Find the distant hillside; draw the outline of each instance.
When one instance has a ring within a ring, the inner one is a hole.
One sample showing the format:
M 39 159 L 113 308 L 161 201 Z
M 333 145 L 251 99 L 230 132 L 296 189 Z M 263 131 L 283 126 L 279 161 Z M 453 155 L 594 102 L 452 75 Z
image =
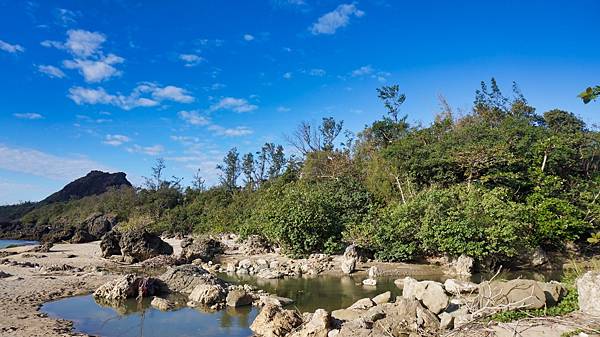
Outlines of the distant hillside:
M 107 191 L 111 187 L 121 187 L 125 186 L 132 187 L 131 183 L 126 178 L 126 174 L 122 172 L 110 173 L 99 171 L 92 171 L 86 175 L 68 184 L 61 190 L 49 196 L 40 202 L 41 204 L 45 204 L 68 201 L 74 199 L 79 199 L 88 196 L 101 194 Z

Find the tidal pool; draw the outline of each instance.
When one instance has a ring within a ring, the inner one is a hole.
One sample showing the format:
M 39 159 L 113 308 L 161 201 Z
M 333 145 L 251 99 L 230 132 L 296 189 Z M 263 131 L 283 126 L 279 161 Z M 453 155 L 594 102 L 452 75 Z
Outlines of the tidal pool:
M 254 307 L 236 308 L 228 308 L 222 311 L 210 312 L 184 306 L 185 298 L 177 300 L 182 306 L 173 311 L 163 312 L 149 306 L 150 299 L 146 299 L 140 303 L 134 300 L 127 301 L 122 307 L 116 308 L 109 307 L 96 303 L 91 295 L 87 295 L 59 300 L 47 303 L 40 310 L 54 318 L 66 319 L 74 322 L 74 331 L 105 337 L 165 336 L 174 337 L 200 336 L 231 337 L 252 336 L 249 326 L 260 310 Z M 295 303 L 289 306 L 302 312 L 313 311 L 319 307 L 329 311 L 347 307 L 361 298 L 372 297 L 389 290 L 396 296 L 401 295 L 401 290 L 396 287 L 393 281 L 400 277 L 379 277 L 376 287 L 362 286 L 361 281 L 366 277 L 346 276 L 322 276 L 311 278 L 290 278 L 274 280 L 259 279 L 249 276 L 220 274 L 220 277 L 232 283 L 245 283 L 254 285 L 271 293 L 294 299 Z M 509 279 L 524 277 L 546 281 L 557 278 L 560 274 L 531 274 L 526 272 L 514 273 L 502 273 L 499 278 Z M 439 275 L 412 276 L 417 279 L 444 281 L 446 277 Z M 473 279 L 477 280 L 487 277 L 477 274 Z

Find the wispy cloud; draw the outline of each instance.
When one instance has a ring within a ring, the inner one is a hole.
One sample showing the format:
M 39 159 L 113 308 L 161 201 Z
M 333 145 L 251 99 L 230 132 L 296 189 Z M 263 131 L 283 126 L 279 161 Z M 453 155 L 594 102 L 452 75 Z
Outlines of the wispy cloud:
M 250 128 L 243 126 L 239 126 L 231 128 L 227 128 L 220 125 L 214 124 L 209 117 L 201 115 L 199 112 L 194 110 L 195 111 L 180 111 L 178 114 L 179 117 L 188 124 L 196 126 L 205 126 L 209 131 L 218 136 L 235 137 L 243 136 L 252 134 L 254 132 Z
M 193 67 L 198 65 L 205 60 L 205 59 L 198 55 L 194 54 L 179 54 L 179 59 L 184 62 L 184 66 L 189 67 Z
M 77 22 L 77 18 L 82 15 L 78 12 L 75 12 L 67 9 L 61 8 L 56 8 L 53 12 L 54 17 L 55 19 L 55 23 L 57 24 L 65 27 L 76 23 Z
M 160 145 L 146 146 L 146 147 L 135 144 L 131 147 L 127 148 L 127 151 L 131 153 L 140 153 L 152 156 L 156 156 L 164 152 L 164 146 Z
M 311 76 L 321 77 L 326 75 L 326 71 L 323 69 L 317 68 L 313 68 L 308 71 L 308 74 Z
M 290 79 L 292 78 L 292 74 L 291 72 L 287 72 L 285 73 L 281 76 L 285 79 Z
M 211 131 L 218 135 L 230 137 L 236 137 L 249 135 L 253 133 L 253 131 L 249 128 L 244 126 L 240 126 L 232 128 L 226 128 L 219 125 L 212 124 L 207 128 Z
M 13 116 L 20 119 L 35 120 L 42 119 L 44 118 L 43 115 L 42 115 L 38 113 L 14 113 Z
M 68 97 L 78 105 L 89 104 L 93 105 L 97 104 L 112 105 L 127 110 L 139 107 L 150 107 L 159 105 L 162 101 L 172 101 L 182 103 L 192 103 L 194 99 L 185 89 L 173 86 L 169 86 L 161 87 L 153 83 L 144 83 L 137 86 L 130 95 L 114 94 L 110 94 L 100 87 L 95 89 L 79 87 L 78 86 L 70 88 Z
M 107 167 L 85 157 L 64 157 L 58 156 L 32 149 L 24 148 L 14 148 L 0 143 L 0 168 L 6 170 L 34 175 L 53 179 L 64 180 L 70 180 L 81 176 L 92 170 L 109 170 Z
M 24 52 L 25 50 L 25 48 L 20 45 L 16 44 L 11 44 L 2 40 L 0 40 L 0 50 L 2 50 L 9 53 L 15 53 Z
M 252 41 L 256 38 L 253 35 L 249 34 L 244 34 L 243 37 L 244 40 L 247 41 Z
M 280 107 L 277 107 L 276 111 L 279 112 L 288 112 L 292 110 L 288 107 L 282 106 L 278 106 Z
M 210 120 L 207 117 L 200 115 L 198 111 L 180 111 L 178 114 L 181 119 L 192 125 L 206 125 L 210 124 Z
M 38 67 L 38 71 L 52 78 L 63 78 L 66 76 L 64 72 L 60 69 L 54 66 L 50 65 L 39 65 Z
M 209 111 L 225 110 L 229 110 L 240 113 L 249 112 L 257 109 L 259 106 L 249 103 L 246 99 L 240 98 L 228 97 L 224 97 L 210 107 Z
M 365 13 L 357 8 L 353 2 L 352 4 L 341 4 L 334 10 L 322 16 L 309 28 L 313 35 L 325 34 L 329 34 L 327 35 L 335 34 L 338 29 L 348 25 L 351 17 L 362 17 Z
M 114 134 L 107 134 L 103 143 L 108 145 L 115 146 L 119 146 L 127 142 L 131 141 L 132 140 L 128 137 L 124 135 Z
M 374 69 L 371 65 L 366 65 L 358 68 L 350 72 L 350 76 L 353 77 L 367 77 L 375 79 L 379 81 L 380 82 L 385 82 L 390 75 L 391 77 L 391 73 Z

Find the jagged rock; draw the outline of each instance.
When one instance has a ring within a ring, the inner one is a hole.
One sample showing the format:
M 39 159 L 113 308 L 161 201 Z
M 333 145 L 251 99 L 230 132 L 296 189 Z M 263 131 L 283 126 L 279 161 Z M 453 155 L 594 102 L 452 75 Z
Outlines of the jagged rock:
M 341 265 L 342 272 L 346 274 L 350 274 L 355 270 L 356 264 L 358 258 L 358 254 L 357 249 L 355 245 L 350 245 L 346 248 L 342 258 Z
M 162 311 L 167 311 L 172 309 L 175 307 L 174 303 L 170 302 L 169 300 L 158 297 L 154 297 L 150 304 L 151 304 L 151 306 L 156 308 Z
M 97 239 L 95 238 L 97 237 L 92 236 L 87 230 L 81 229 L 75 232 L 70 241 L 72 243 L 84 243 L 91 242 Z
M 133 230 L 122 233 L 119 243 L 122 255 L 133 257 L 135 261 L 143 261 L 158 255 L 171 255 L 173 252 L 173 248 L 168 243 L 164 242 L 161 238 L 142 229 L 143 230 Z
M 117 219 L 116 215 L 112 214 L 105 214 L 97 212 L 92 214 L 85 219 L 81 226 L 83 228 L 93 237 L 97 240 L 101 238 L 105 234 L 113 229 L 117 224 Z
M 166 272 L 159 277 L 166 285 L 171 292 L 178 292 L 186 294 L 190 294 L 194 290 L 197 285 L 202 285 L 206 284 L 213 285 L 219 285 L 224 288 L 228 285 L 223 281 L 202 268 L 197 266 L 188 264 L 169 268 Z
M 357 301 L 348 308 L 348 309 L 359 310 L 365 310 L 374 306 L 376 304 L 369 298 L 364 298 Z
M 101 240 L 100 244 L 101 252 L 102 257 L 107 258 L 114 255 L 121 255 L 121 249 L 119 244 L 121 237 L 121 233 L 115 230 L 111 230 L 104 235 Z
M 327 337 L 330 325 L 331 315 L 326 311 L 322 309 L 317 309 L 310 317 L 301 328 L 301 329 L 291 334 L 290 337 Z
M 444 287 L 447 292 L 455 295 L 463 293 L 476 293 L 478 289 L 478 285 L 475 283 L 467 281 L 463 281 L 454 279 L 447 279 L 444 283 Z
M 185 261 L 189 263 L 196 259 L 200 259 L 204 262 L 212 261 L 216 255 L 224 253 L 224 249 L 221 242 L 209 237 L 200 237 L 193 239 L 187 239 L 182 242 L 181 260 Z
M 579 296 L 579 306 L 581 311 L 589 315 L 600 316 L 600 273 L 589 271 L 576 280 L 577 289 Z
M 273 252 L 273 248 L 266 239 L 261 236 L 257 235 L 251 235 L 240 245 L 240 250 L 243 254 L 247 255 L 258 255 L 265 254 Z
M 130 298 L 134 298 L 140 296 L 145 297 L 155 295 L 161 293 L 164 289 L 161 283 L 157 279 L 140 277 L 132 274 L 128 274 L 106 283 L 97 289 L 93 294 L 94 298 L 109 301 L 121 301 Z
M 450 262 L 449 269 L 450 274 L 468 276 L 472 275 L 473 268 L 474 264 L 474 259 L 468 256 L 463 254 L 458 257 L 459 258 L 454 259 Z
M 0 272 L 0 278 L 4 278 L 11 277 L 12 275 L 8 273 L 1 271 Z
M 404 280 L 403 297 L 407 299 L 415 298 L 423 302 L 424 305 L 435 314 L 439 313 L 447 307 L 449 303 L 449 299 L 441 283 L 432 281 L 423 281 L 419 282 L 407 276 Z
M 47 242 L 40 245 L 32 250 L 34 252 L 43 253 L 49 253 L 54 244 L 51 242 Z
M 303 321 L 301 316 L 297 313 L 295 311 L 283 309 L 281 307 L 273 305 L 266 305 L 261 311 L 252 324 L 250 328 L 256 335 L 264 337 L 281 337 L 286 336 L 296 329 L 297 327 L 301 325 Z
M 391 293 L 392 292 L 389 291 L 385 292 L 372 298 L 372 301 L 376 304 L 381 304 L 390 302 L 391 298 Z
M 393 336 L 400 336 L 417 330 L 418 326 L 417 308 L 421 306 L 416 299 L 399 298 L 395 303 L 389 303 L 380 305 L 386 313 L 386 317 L 377 320 L 374 324 L 374 329 L 381 331 L 387 331 Z
M 252 296 L 242 289 L 234 289 L 236 290 L 232 290 L 227 294 L 226 301 L 226 305 L 231 307 L 235 307 L 246 306 L 252 304 L 253 300 Z
M 533 251 L 530 256 L 530 265 L 535 268 L 541 267 L 542 266 L 548 263 L 549 261 L 547 254 L 542 248 L 538 246 Z
M 480 308 L 490 307 L 505 306 L 505 310 L 524 309 L 539 309 L 546 306 L 546 294 L 539 282 L 532 280 L 520 279 L 516 279 L 504 282 L 500 281 L 484 282 L 479 285 L 479 291 L 478 300 Z
M 208 306 L 212 306 L 220 304 L 224 301 L 226 296 L 226 292 L 223 286 L 219 284 L 197 284 L 189 296 L 189 300 L 196 304 Z

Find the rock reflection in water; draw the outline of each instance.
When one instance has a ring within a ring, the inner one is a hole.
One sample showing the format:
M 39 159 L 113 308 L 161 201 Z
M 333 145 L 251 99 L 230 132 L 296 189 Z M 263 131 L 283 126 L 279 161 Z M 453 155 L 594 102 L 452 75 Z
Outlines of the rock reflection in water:
M 141 302 L 130 300 L 119 303 L 96 303 L 91 295 L 68 298 L 51 302 L 44 305 L 41 310 L 51 317 L 70 320 L 74 322 L 74 330 L 94 335 L 110 337 L 116 336 L 131 337 L 188 336 L 212 336 L 219 337 L 224 336 L 243 337 L 251 336 L 251 332 L 248 327 L 257 315 L 259 311 L 251 307 L 241 308 L 229 308 L 223 311 L 207 312 L 200 309 L 180 306 L 172 311 L 160 311 L 150 306 L 150 299 L 145 299 Z M 181 303 L 180 301 L 169 298 L 175 302 Z

